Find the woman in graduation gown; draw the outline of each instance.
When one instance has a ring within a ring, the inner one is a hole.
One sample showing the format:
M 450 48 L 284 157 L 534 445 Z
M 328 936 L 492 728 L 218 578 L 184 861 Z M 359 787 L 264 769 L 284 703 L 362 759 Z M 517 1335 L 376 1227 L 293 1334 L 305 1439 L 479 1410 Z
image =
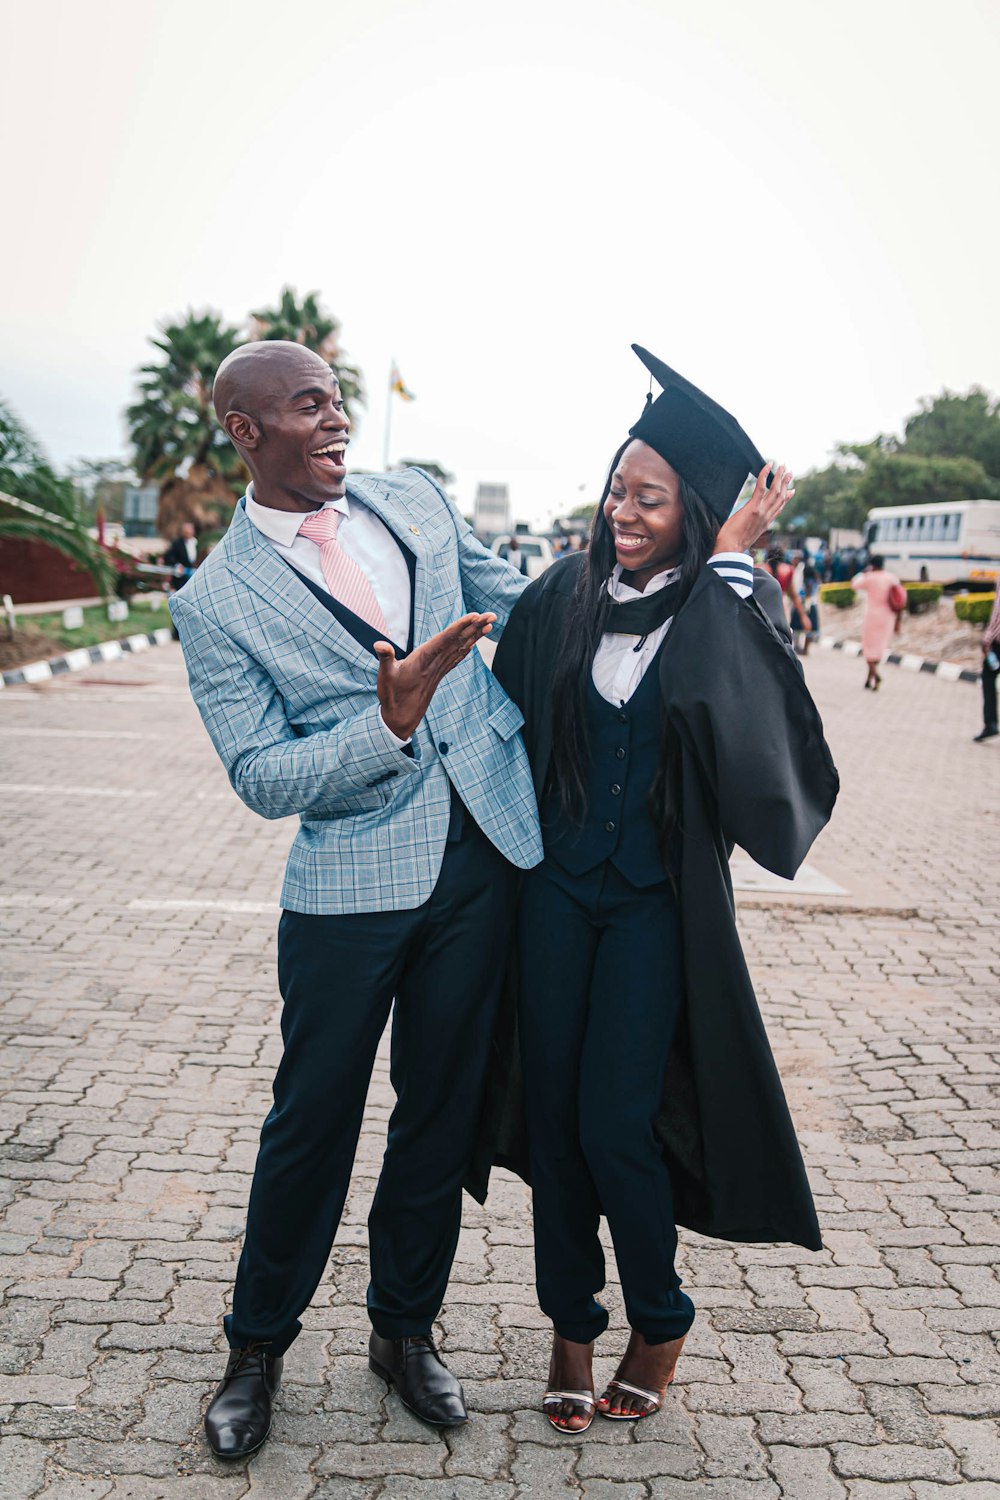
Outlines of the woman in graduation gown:
M 632 346 L 661 385 L 616 455 L 593 524 L 589 552 L 557 563 L 521 596 L 497 651 L 495 674 L 521 709 L 542 817 L 546 859 L 525 878 L 520 908 L 517 1013 L 524 1095 L 505 1078 L 501 1120 L 494 1120 L 494 1156 L 532 1183 L 537 1291 L 555 1332 L 544 1411 L 560 1430 L 582 1432 L 595 1416 L 639 1419 L 659 1409 L 695 1311 L 675 1272 L 676 1223 L 731 1241 L 789 1241 L 819 1249 L 818 1225 L 799 1150 L 737 935 L 727 859 L 735 842 L 769 870 L 791 878 L 830 815 L 839 783 L 769 575 L 755 572 L 748 551 L 792 494 L 790 473 L 770 470 L 733 417 L 655 357 Z M 632 1334 L 613 1381 L 596 1400 L 591 1369 L 593 1346 L 609 1319 L 596 1297 L 606 1279 L 598 1225 L 607 1217 Z M 750 472 L 758 476 L 750 502 L 730 515 Z M 517 1131 L 522 1096 L 528 1136 Z

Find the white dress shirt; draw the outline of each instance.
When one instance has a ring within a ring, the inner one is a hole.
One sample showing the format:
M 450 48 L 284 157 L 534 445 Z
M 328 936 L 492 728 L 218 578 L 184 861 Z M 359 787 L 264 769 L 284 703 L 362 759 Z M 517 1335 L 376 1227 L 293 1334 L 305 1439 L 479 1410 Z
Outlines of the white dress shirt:
M 409 571 L 396 541 L 382 520 L 371 509 L 355 498 L 344 497 L 326 504 L 344 515 L 336 538 L 346 552 L 362 569 L 372 587 L 386 623 L 387 634 L 391 642 L 405 649 L 409 638 L 411 607 L 411 588 Z M 246 515 L 253 525 L 292 567 L 328 592 L 328 587 L 322 571 L 319 544 L 298 532 L 305 515 L 264 506 L 255 501 L 252 482 L 246 491 Z M 379 713 L 386 735 L 400 749 L 411 742 L 394 735 Z
M 593 685 L 606 701 L 616 704 L 626 703 L 632 696 L 663 641 L 672 622 L 669 618 L 659 627 L 645 636 L 630 634 L 605 633 L 595 655 L 592 671 Z M 718 553 L 709 559 L 708 565 L 727 581 L 741 598 L 749 597 L 753 590 L 753 561 L 748 553 Z M 617 564 L 607 584 L 608 593 L 616 603 L 624 603 L 645 597 L 660 590 L 677 578 L 680 570 L 676 568 L 655 575 L 643 593 L 622 582 L 622 568 Z
M 184 538 L 189 567 L 194 567 L 196 562 L 198 543 L 196 537 Z
M 408 641 L 411 609 L 411 589 L 409 571 L 395 539 L 379 516 L 357 499 L 345 497 L 327 503 L 323 508 L 333 508 L 344 516 L 337 534 L 337 541 L 368 578 L 382 612 L 390 641 L 405 649 Z M 304 514 L 279 510 L 261 505 L 254 500 L 252 482 L 246 491 L 246 513 L 249 520 L 272 544 L 277 552 L 299 572 L 328 592 L 328 586 L 322 572 L 319 544 L 298 533 Z

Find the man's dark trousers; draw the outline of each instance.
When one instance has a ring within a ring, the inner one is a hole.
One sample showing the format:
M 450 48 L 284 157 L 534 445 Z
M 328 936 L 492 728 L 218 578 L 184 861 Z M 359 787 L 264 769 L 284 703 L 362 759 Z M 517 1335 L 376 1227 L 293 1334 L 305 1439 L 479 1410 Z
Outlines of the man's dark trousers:
M 279 926 L 278 961 L 284 1052 L 274 1083 L 274 1103 L 262 1131 L 227 1337 L 234 1348 L 259 1340 L 282 1354 L 301 1328 L 298 1320 L 322 1277 L 345 1202 L 376 1051 L 395 995 L 390 1074 L 398 1098 L 389 1123 L 386 1155 L 369 1219 L 371 1275 L 367 1306 L 375 1331 L 387 1338 L 427 1334 L 442 1303 L 460 1229 L 462 1184 L 474 1143 L 492 1034 L 509 944 L 515 872 L 466 814 L 446 847 L 443 866 L 432 897 L 416 910 L 326 916 L 284 912 Z
M 984 729 L 994 731 L 998 730 L 997 683 L 998 672 L 990 667 L 984 657 L 981 674 L 983 697 Z M 996 651 L 998 647 L 991 648 Z

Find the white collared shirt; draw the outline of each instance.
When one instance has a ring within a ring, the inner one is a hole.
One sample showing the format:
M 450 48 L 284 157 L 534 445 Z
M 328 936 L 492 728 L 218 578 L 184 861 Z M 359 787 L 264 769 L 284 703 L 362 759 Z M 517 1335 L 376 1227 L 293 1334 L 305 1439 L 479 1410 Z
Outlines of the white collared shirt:
M 611 633 L 605 633 L 596 652 L 592 668 L 592 679 L 596 689 L 607 702 L 625 704 L 635 692 L 644 674 L 664 640 L 672 620 L 668 619 L 659 627 L 645 636 Z M 707 563 L 744 599 L 753 592 L 753 561 L 748 553 L 717 553 Z M 678 577 L 680 569 L 667 570 L 653 577 L 643 593 L 622 582 L 622 568 L 617 563 L 607 584 L 608 593 L 617 604 L 642 598 L 659 591 Z
M 397 543 L 381 518 L 357 498 L 346 496 L 327 503 L 323 508 L 333 508 L 345 517 L 338 530 L 337 541 L 366 575 L 382 611 L 390 641 L 405 650 L 408 642 L 411 610 L 411 587 L 408 567 Z M 246 491 L 246 515 L 254 526 L 292 567 L 325 590 L 328 586 L 322 572 L 319 544 L 298 532 L 305 515 L 264 506 L 255 501 L 252 482 Z

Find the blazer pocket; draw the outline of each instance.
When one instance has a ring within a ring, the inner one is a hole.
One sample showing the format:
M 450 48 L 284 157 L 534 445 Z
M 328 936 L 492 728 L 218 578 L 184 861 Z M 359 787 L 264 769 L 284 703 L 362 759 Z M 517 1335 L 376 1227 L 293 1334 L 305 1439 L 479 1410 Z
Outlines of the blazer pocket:
M 492 729 L 505 741 L 510 740 L 522 727 L 524 723 L 524 717 L 521 711 L 513 701 L 508 699 L 490 712 L 488 716 L 488 722 Z

